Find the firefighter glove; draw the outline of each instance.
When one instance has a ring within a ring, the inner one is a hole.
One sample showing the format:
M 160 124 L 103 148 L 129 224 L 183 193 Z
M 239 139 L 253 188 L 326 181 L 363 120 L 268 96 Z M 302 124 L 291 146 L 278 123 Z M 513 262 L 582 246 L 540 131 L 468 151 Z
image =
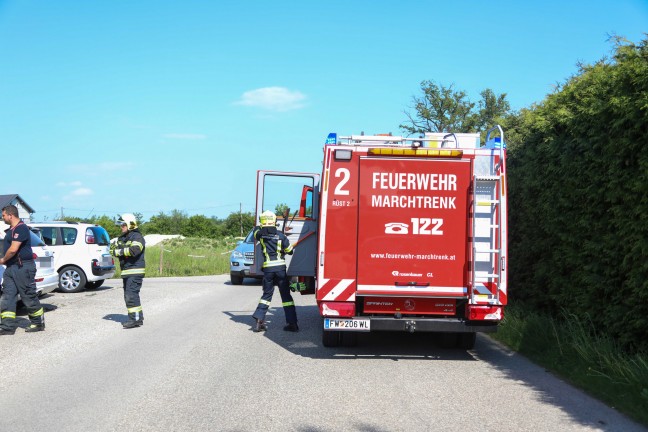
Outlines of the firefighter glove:
M 306 290 L 306 284 L 302 282 L 295 282 L 290 284 L 290 290 L 293 292 L 302 292 Z

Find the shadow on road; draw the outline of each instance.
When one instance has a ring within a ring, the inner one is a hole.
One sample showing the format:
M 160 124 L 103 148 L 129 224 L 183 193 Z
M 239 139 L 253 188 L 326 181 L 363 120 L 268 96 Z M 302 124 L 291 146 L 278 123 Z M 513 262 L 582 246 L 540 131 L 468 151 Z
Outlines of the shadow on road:
M 621 414 L 580 390 L 565 383 L 545 369 L 533 363 L 521 355 L 486 336 L 482 336 L 483 342 L 476 351 L 476 359 L 486 362 L 505 376 L 509 380 L 531 388 L 537 399 L 543 402 L 557 407 L 573 420 L 596 430 L 607 431 L 646 431 L 645 427 L 632 423 Z
M 238 285 L 232 284 L 231 280 L 224 282 L 224 285 L 233 286 L 253 286 L 257 287 L 262 285 L 262 281 L 261 279 L 249 278 L 245 278 L 242 284 Z
M 103 317 L 104 320 L 112 321 L 118 323 L 123 323 L 127 321 L 128 319 L 128 315 L 124 314 L 108 314 Z
M 283 331 L 285 320 L 283 310 L 279 308 L 270 308 L 266 317 L 267 331 L 257 334 L 252 333 L 254 321 L 250 311 L 228 311 L 224 312 L 231 320 L 247 328 L 249 332 L 259 337 L 265 337 L 288 351 L 301 356 L 316 359 L 374 359 L 379 358 L 397 361 L 402 360 L 444 360 L 475 361 L 475 357 L 468 351 L 457 349 L 448 349 L 440 347 L 439 335 L 430 333 L 373 332 L 367 333 L 359 333 L 357 346 L 351 347 L 335 347 L 327 348 L 322 345 L 322 320 L 316 305 L 297 306 L 297 314 L 299 322 L 300 331 L 296 333 Z

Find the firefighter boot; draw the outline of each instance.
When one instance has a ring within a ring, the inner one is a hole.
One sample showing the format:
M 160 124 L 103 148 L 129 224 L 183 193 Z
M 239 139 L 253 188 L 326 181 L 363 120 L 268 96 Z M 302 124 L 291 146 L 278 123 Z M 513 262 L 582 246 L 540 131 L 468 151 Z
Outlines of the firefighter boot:
M 0 335 L 14 335 L 15 333 L 15 329 L 10 329 L 0 328 Z
M 123 328 L 125 329 L 129 329 L 139 327 L 143 325 L 143 320 L 133 321 L 135 320 L 130 320 L 122 324 Z
M 253 332 L 259 332 L 267 330 L 267 327 L 263 320 L 256 319 L 256 323 L 253 329 Z
M 294 332 L 298 332 L 299 330 L 297 323 L 290 323 L 283 327 L 284 332 L 285 331 Z
M 44 331 L 45 329 L 45 324 L 43 323 L 37 324 L 31 323 L 26 329 L 25 327 L 25 332 L 35 332 Z

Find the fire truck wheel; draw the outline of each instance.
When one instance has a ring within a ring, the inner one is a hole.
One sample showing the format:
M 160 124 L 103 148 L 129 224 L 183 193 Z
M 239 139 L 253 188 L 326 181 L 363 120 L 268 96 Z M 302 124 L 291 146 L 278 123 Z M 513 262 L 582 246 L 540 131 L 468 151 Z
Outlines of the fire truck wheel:
M 339 331 L 323 331 L 322 338 L 322 340 L 323 346 L 328 347 L 335 347 L 339 346 L 340 342 L 341 336 Z
M 458 337 L 457 333 L 441 333 L 440 332 L 438 342 L 439 340 L 439 345 L 443 348 L 455 348 L 457 345 L 458 341 Z
M 358 336 L 357 332 L 341 332 L 340 339 L 341 346 L 346 347 L 353 347 L 357 346 L 358 340 Z
M 458 338 L 458 341 L 457 346 L 461 349 L 468 350 L 473 349 L 476 341 L 476 333 L 461 333 Z

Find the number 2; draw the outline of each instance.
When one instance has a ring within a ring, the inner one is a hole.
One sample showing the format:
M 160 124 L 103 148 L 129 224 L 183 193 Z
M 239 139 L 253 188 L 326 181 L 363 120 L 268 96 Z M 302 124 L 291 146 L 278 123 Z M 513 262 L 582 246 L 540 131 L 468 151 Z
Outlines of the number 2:
M 349 190 L 343 188 L 350 179 L 350 173 L 349 169 L 345 168 L 338 168 L 335 172 L 335 177 L 337 178 L 342 176 L 343 177 L 336 187 L 334 191 L 334 195 L 349 195 Z

